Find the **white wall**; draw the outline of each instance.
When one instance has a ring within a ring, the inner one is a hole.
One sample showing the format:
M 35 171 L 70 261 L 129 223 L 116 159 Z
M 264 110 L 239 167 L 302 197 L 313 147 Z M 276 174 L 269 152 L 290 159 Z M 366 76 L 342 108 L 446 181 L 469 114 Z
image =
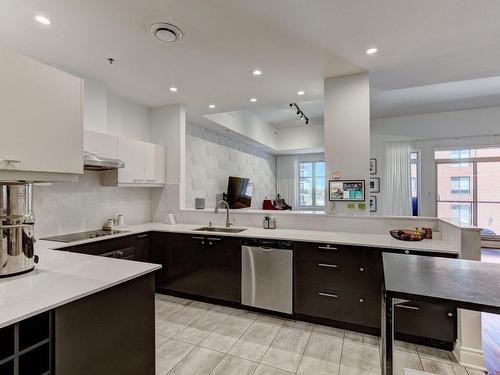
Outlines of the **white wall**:
M 421 151 L 421 174 L 420 185 L 421 191 L 420 214 L 424 216 L 436 216 L 436 185 L 434 155 L 434 149 L 450 147 L 485 145 L 500 145 L 500 107 L 480 109 L 395 117 L 390 118 L 372 119 L 371 124 L 371 156 L 378 158 L 378 176 L 382 177 L 384 173 L 384 156 L 385 144 L 390 141 L 405 140 L 412 140 L 414 148 Z M 379 197 L 379 212 L 384 203 Z M 384 182 L 382 178 L 381 183 L 382 189 Z
M 194 208 L 194 198 L 206 198 L 206 208 L 215 208 L 215 195 L 227 191 L 228 176 L 245 177 L 250 178 L 253 183 L 252 207 L 258 209 L 262 208 L 262 201 L 265 197 L 274 198 L 276 193 L 276 157 L 264 151 L 249 145 L 192 124 L 188 124 L 186 131 L 186 185 L 185 208 Z
M 327 181 L 331 175 L 332 171 L 340 171 L 342 179 L 363 179 L 368 181 L 369 176 L 370 124 L 369 82 L 367 73 L 357 74 L 334 78 L 325 79 L 325 125 L 324 138 Z M 341 202 L 335 202 L 335 211 L 341 213 L 347 211 L 347 203 Z
M 324 125 L 305 125 L 294 127 L 277 129 L 276 146 L 279 154 L 301 153 L 303 152 L 310 151 L 314 152 L 323 151 L 324 147 Z
M 152 142 L 149 108 L 143 105 L 134 102 L 128 99 L 109 93 L 107 95 L 107 133 L 111 134 L 148 142 Z
M 37 238 L 59 234 L 98 229 L 102 227 L 105 220 L 118 214 L 123 214 L 127 224 L 135 224 L 149 222 L 151 217 L 151 188 L 132 188 L 102 187 L 100 181 L 99 172 L 87 172 L 79 177 L 79 182 L 68 182 L 54 183 L 50 186 L 34 186 L 35 234 Z
M 231 112 L 227 112 L 205 115 L 206 118 L 230 130 L 242 135 L 271 149 L 276 149 L 276 129 L 263 120 L 252 112 L 248 111 L 235 111 Z

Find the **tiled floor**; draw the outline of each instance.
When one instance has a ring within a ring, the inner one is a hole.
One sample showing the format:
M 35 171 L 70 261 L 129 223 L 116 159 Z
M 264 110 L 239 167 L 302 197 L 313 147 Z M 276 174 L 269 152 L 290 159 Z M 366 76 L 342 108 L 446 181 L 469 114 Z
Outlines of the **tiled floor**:
M 222 375 L 280 375 L 299 374 L 303 375 L 370 374 L 380 374 L 380 345 L 377 337 L 301 322 L 277 318 L 246 311 L 162 295 L 156 295 L 156 340 L 157 374 L 201 375 L 205 374 Z M 396 373 L 401 374 L 404 367 L 439 374 L 466 375 L 479 375 L 472 372 L 468 373 L 464 368 L 455 363 L 450 353 L 426 347 L 397 342 L 395 355 Z

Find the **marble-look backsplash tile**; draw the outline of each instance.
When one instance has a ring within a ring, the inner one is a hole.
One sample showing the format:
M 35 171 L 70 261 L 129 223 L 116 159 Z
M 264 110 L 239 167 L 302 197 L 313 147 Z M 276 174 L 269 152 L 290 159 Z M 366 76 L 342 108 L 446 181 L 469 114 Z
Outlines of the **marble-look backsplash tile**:
M 215 195 L 227 190 L 228 176 L 244 177 L 252 179 L 254 187 L 252 201 L 252 208 L 261 208 L 264 197 L 274 197 L 276 193 L 276 156 L 249 145 L 192 124 L 188 124 L 186 138 L 186 208 L 194 208 L 194 198 L 205 198 L 207 209 L 215 206 Z
M 151 218 L 151 189 L 138 187 L 128 188 L 109 187 L 101 185 L 99 172 L 85 172 L 85 174 L 79 177 L 79 181 L 74 183 L 67 182 L 61 183 L 53 183 L 49 186 L 35 186 L 34 191 L 35 233 L 37 238 L 52 235 L 96 229 L 100 228 L 108 217 L 112 217 L 123 213 L 126 224 L 135 224 L 149 222 Z

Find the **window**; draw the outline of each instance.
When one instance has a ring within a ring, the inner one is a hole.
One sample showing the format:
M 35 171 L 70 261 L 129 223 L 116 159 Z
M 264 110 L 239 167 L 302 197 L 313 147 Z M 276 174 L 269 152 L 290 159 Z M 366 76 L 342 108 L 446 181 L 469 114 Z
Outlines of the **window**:
M 470 177 L 468 176 L 462 176 L 458 177 L 451 177 L 451 193 L 454 194 L 469 194 L 470 192 Z
M 454 219 L 459 220 L 461 224 L 471 224 L 471 208 L 469 204 L 452 204 L 451 207 L 451 215 L 452 219 Z
M 313 161 L 309 162 L 299 162 L 299 207 L 308 208 L 314 209 L 319 208 L 324 208 L 325 204 L 325 161 Z
M 419 184 L 418 180 L 419 176 L 419 151 L 412 151 L 410 154 L 411 189 L 412 203 L 412 212 L 413 216 L 418 216 L 419 212 L 418 206 L 419 206 L 418 198 L 419 192 Z

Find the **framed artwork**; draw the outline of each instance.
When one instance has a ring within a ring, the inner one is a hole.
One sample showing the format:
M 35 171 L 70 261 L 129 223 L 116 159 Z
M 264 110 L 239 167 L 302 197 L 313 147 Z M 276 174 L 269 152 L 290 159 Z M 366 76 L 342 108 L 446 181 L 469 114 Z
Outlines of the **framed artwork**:
M 329 180 L 329 200 L 332 201 L 359 202 L 365 202 L 365 180 Z
M 370 175 L 376 175 L 377 173 L 377 159 L 375 158 L 370 158 L 369 171 L 370 169 Z
M 380 191 L 380 178 L 378 177 L 372 177 L 370 178 L 370 182 L 369 189 L 370 193 L 379 193 Z
M 376 212 L 377 210 L 377 196 L 370 196 L 369 199 L 369 208 L 370 212 Z

